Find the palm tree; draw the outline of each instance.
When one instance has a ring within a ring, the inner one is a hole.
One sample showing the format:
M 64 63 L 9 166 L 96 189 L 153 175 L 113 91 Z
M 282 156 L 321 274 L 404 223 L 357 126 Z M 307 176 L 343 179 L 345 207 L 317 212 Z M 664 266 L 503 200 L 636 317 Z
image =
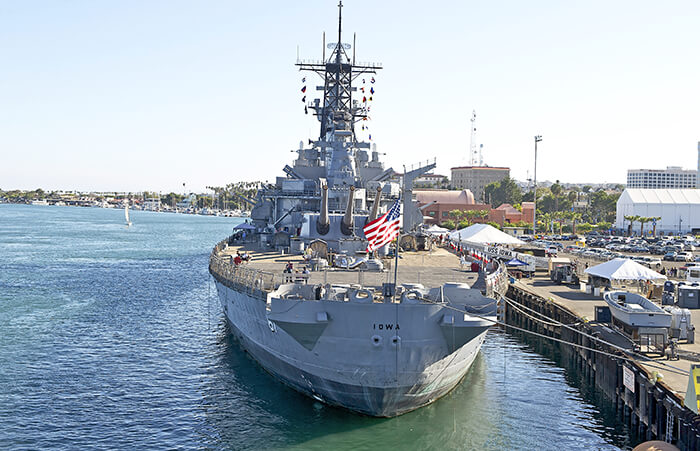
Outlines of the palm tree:
M 571 212 L 570 214 L 570 218 L 572 221 L 572 234 L 576 234 L 576 223 L 582 219 L 582 214 L 578 212 Z
M 653 221 L 651 217 L 638 217 L 638 219 L 637 219 L 640 223 L 641 228 L 640 230 L 640 234 L 643 238 L 644 234 L 644 227 L 645 223 Z
M 656 234 L 656 229 L 657 221 L 660 221 L 661 219 L 661 217 L 653 217 L 649 218 L 653 221 L 653 235 L 655 238 Z
M 556 211 L 553 215 L 557 223 L 558 221 L 559 229 L 559 235 L 563 234 L 562 233 L 562 230 L 564 219 L 568 218 L 567 217 L 568 212 Z
M 548 212 L 549 213 L 539 214 L 538 216 L 544 227 L 539 230 L 543 230 L 546 234 L 550 227 L 550 226 L 552 219 L 552 214 Z
M 639 216 L 634 215 L 630 215 L 628 216 L 624 216 L 624 219 L 630 221 L 630 223 L 628 227 L 628 236 L 631 235 L 632 230 L 634 222 L 638 221 L 639 217 Z

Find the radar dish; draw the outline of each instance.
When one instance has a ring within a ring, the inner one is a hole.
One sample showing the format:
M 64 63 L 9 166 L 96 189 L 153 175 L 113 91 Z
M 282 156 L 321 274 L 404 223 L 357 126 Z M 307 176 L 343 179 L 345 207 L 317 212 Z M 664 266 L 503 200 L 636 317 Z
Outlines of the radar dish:
M 330 43 L 326 45 L 328 49 L 332 49 L 336 48 L 337 43 Z M 351 45 L 347 43 L 341 43 L 342 47 L 347 50 L 351 48 Z

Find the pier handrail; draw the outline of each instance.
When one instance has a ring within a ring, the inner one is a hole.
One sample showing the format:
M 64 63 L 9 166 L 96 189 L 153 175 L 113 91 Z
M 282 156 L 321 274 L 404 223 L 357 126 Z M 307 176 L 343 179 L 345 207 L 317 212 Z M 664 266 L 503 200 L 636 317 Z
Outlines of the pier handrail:
M 485 296 L 496 299 L 498 295 L 503 295 L 507 290 L 509 284 L 508 281 L 508 277 L 506 269 L 504 265 L 495 260 L 491 263 L 497 265 L 497 268 L 493 271 L 487 274 L 485 278 L 486 286 Z

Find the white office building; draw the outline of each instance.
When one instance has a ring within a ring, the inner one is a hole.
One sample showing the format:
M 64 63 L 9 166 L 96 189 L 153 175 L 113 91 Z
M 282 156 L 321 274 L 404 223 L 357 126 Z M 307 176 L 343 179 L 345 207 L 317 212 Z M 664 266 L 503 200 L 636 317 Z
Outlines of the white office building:
M 678 189 L 695 188 L 697 185 L 698 172 L 695 170 L 685 170 L 680 167 L 670 166 L 665 169 L 632 169 L 628 170 L 627 179 L 627 188 L 652 189 Z
M 700 189 L 632 189 L 628 188 L 622 193 L 617 203 L 615 228 L 627 230 L 630 221 L 625 220 L 625 216 L 660 217 L 661 219 L 656 221 L 656 233 L 673 234 L 700 233 Z M 633 231 L 639 233 L 642 225 L 638 222 L 633 222 Z M 644 225 L 645 234 L 653 229 L 653 222 Z

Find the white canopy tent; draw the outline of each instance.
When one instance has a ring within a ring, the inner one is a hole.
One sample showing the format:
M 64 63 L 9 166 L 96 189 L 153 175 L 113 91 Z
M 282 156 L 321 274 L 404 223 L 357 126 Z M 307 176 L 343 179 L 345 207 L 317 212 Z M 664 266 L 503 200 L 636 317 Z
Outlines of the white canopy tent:
M 441 235 L 446 233 L 450 231 L 447 229 L 434 224 L 425 230 L 425 232 L 430 234 L 437 235 Z
M 667 279 L 667 277 L 652 270 L 632 260 L 623 258 L 616 258 L 607 262 L 586 269 L 585 272 L 589 275 L 614 281 L 639 281 Z
M 492 226 L 487 224 L 475 224 L 457 231 L 451 232 L 449 236 L 451 240 L 463 243 L 484 244 L 511 244 L 518 245 L 525 244 L 524 242 L 499 230 Z

